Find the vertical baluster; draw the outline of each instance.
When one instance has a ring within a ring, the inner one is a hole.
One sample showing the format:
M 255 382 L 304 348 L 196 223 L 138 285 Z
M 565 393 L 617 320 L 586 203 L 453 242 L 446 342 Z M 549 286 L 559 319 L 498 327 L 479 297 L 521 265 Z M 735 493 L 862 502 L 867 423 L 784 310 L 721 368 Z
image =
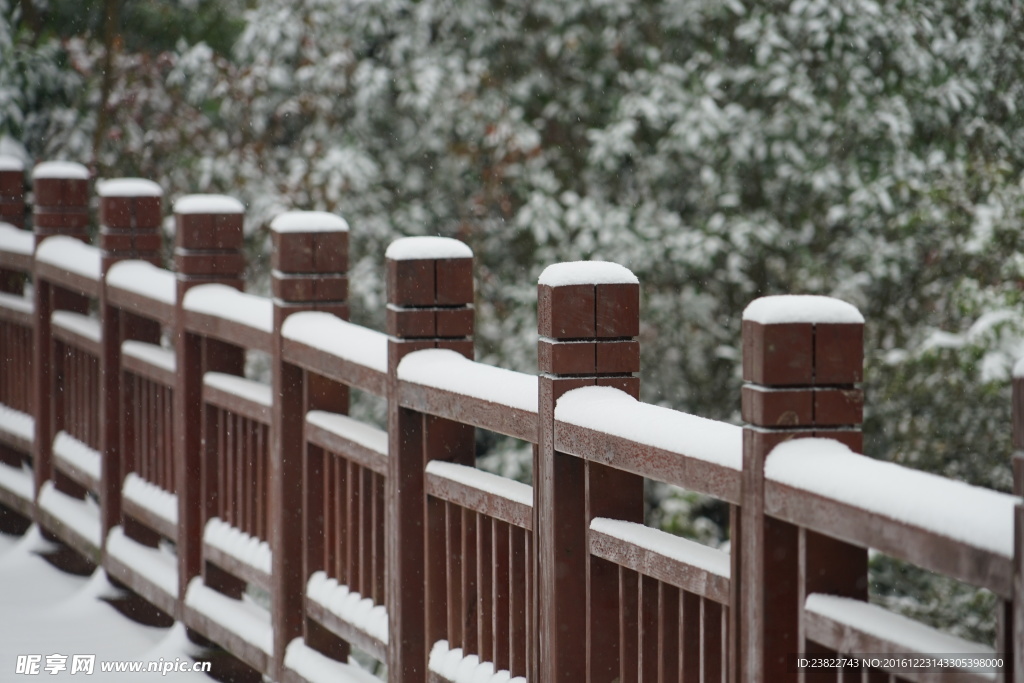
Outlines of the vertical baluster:
M 491 612 L 493 649 L 490 656 L 495 665 L 496 670 L 506 670 L 510 668 L 509 655 L 512 616 L 509 602 L 510 594 L 509 582 L 511 577 L 510 562 L 512 555 L 509 534 L 509 524 L 498 520 L 493 520 L 491 545 L 492 553 L 490 562 L 492 574 L 491 580 L 492 590 L 492 607 Z
M 492 623 L 493 614 L 492 589 L 491 579 L 493 568 L 490 562 L 491 558 L 491 520 L 477 513 L 476 517 L 477 535 L 477 541 L 475 550 L 477 571 L 476 577 L 477 587 L 477 626 L 479 642 L 478 647 L 481 660 L 493 660 Z
M 658 604 L 658 628 L 657 651 L 659 655 L 658 672 L 657 683 L 673 683 L 678 681 L 680 652 L 679 643 L 679 589 L 666 583 L 659 583 Z
M 509 669 L 513 676 L 521 676 L 527 673 L 529 663 L 527 645 L 530 641 L 530 614 L 529 607 L 532 602 L 532 593 L 528 590 L 532 564 L 528 552 L 533 540 L 525 531 L 517 527 L 512 527 L 509 532 L 510 571 L 508 584 L 510 608 Z
M 476 654 L 480 652 L 480 646 L 477 629 L 477 577 L 476 568 L 477 546 L 477 519 L 476 514 L 460 507 L 462 522 L 461 555 L 462 559 L 461 594 L 461 604 L 463 612 L 460 616 L 463 626 L 463 646 L 465 654 Z

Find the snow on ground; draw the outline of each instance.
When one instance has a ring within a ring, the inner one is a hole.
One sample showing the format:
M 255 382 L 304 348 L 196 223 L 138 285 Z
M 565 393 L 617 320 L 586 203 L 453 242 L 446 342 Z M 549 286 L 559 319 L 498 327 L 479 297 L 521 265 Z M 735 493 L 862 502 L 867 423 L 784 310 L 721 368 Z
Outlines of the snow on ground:
M 110 587 L 101 569 L 88 578 L 64 573 L 53 567 L 37 554 L 52 547 L 33 526 L 22 538 L 0 534 L 0 681 L 18 681 L 42 678 L 46 680 L 161 681 L 202 681 L 208 683 L 211 679 L 200 673 L 171 672 L 166 675 L 156 672 L 128 673 L 101 672 L 100 663 L 113 661 L 168 662 L 191 660 L 192 647 L 179 623 L 169 629 L 142 626 L 123 616 L 100 598 L 104 595 L 117 595 L 117 590 Z M 40 670 L 36 677 L 16 674 L 18 655 L 42 655 Z M 76 654 L 97 655 L 93 675 L 71 674 L 71 656 Z M 45 670 L 46 657 L 53 654 L 68 655 L 66 670 L 52 675 Z

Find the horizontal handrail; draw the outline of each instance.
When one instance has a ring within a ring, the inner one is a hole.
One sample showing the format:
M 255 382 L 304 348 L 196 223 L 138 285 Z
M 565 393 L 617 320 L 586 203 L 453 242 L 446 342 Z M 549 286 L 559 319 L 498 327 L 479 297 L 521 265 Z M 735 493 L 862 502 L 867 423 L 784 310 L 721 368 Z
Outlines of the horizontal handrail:
M 194 287 L 185 294 L 183 302 L 186 329 L 242 347 L 269 353 L 273 320 L 272 303 L 269 299 L 242 292 L 223 284 L 208 284 Z
M 1004 598 L 1012 597 L 1014 545 L 1013 515 L 1020 498 L 855 454 L 838 442 L 825 439 L 800 439 L 778 446 L 769 456 L 765 469 L 765 513 L 794 524 L 881 551 L 936 571 L 989 589 Z
M 592 554 L 647 576 L 673 585 L 724 605 L 729 605 L 730 558 L 728 553 L 640 524 L 598 517 L 590 522 L 590 550 Z
M 55 235 L 42 241 L 36 250 L 35 259 L 35 271 L 37 276 L 65 288 L 83 295 L 95 298 L 100 295 L 101 269 L 101 254 L 98 248 L 88 245 L 75 238 L 59 235 Z
M 270 387 L 264 384 L 233 375 L 223 373 L 209 372 L 204 375 L 203 399 L 207 403 L 232 413 L 266 425 L 271 422 L 272 398 Z
M 30 232 L 18 228 L 7 223 L 0 222 L 0 269 L 8 269 L 23 273 L 31 273 L 33 268 L 33 261 L 32 256 L 35 244 L 35 236 Z
M 513 525 L 529 531 L 533 529 L 533 492 L 530 486 L 468 466 L 440 461 L 432 461 L 426 465 L 426 490 L 427 494 L 469 510 Z
M 454 351 L 441 349 L 429 349 L 411 353 L 400 361 L 397 373 L 400 381 L 398 398 L 401 405 L 425 413 L 456 420 L 460 422 L 535 443 L 537 442 L 537 377 L 469 360 Z
M 387 367 L 387 335 L 343 320 L 328 313 L 311 311 L 296 313 L 288 317 L 282 325 L 282 356 L 286 361 L 327 378 L 379 396 L 386 395 Z
M 166 325 L 173 321 L 174 308 L 176 303 L 176 279 L 174 273 L 141 260 L 127 260 L 113 264 L 106 275 L 107 295 L 109 303 L 144 317 L 158 320 Z
M 742 429 L 736 426 L 637 401 L 624 392 L 610 387 L 585 387 L 568 392 L 559 399 L 555 412 L 555 447 L 560 451 L 636 474 L 716 497 L 730 503 L 740 502 L 740 476 L 742 464 Z

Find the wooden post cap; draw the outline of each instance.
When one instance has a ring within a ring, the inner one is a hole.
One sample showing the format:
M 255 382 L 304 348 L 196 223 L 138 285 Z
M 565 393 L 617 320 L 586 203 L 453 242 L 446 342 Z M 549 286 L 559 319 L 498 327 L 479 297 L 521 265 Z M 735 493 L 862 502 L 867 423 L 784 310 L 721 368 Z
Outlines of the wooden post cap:
M 780 432 L 806 431 L 808 436 L 827 436 L 845 441 L 854 450 L 861 450 L 858 428 L 863 418 L 863 391 L 856 386 L 863 378 L 863 317 L 855 307 L 843 301 L 823 296 L 789 295 L 765 297 L 755 300 L 744 311 L 742 324 L 744 385 L 741 396 L 742 417 L 750 425 Z M 816 432 L 817 428 L 841 428 L 840 431 Z
M 270 224 L 272 247 L 272 292 L 276 305 L 286 305 L 290 311 L 301 310 L 317 310 L 329 312 L 347 319 L 348 307 L 346 303 L 348 292 L 348 249 L 349 225 L 344 219 L 334 214 L 318 211 L 290 211 L 278 215 Z
M 445 348 L 455 350 L 469 358 L 473 357 L 474 306 L 473 253 L 467 245 L 455 239 L 439 237 L 408 237 L 394 241 L 386 250 L 388 303 L 387 308 L 387 331 L 395 340 L 404 340 L 402 346 L 390 345 L 394 361 L 406 353 L 424 348 Z
M 631 271 L 615 263 L 593 261 L 554 264 L 545 269 L 538 281 L 538 358 L 540 372 L 555 376 L 628 376 L 640 370 L 639 342 L 634 339 L 639 334 L 639 282 Z
M 245 269 L 245 259 L 242 253 L 243 241 L 244 205 L 238 200 L 230 196 L 211 194 L 197 194 L 183 196 L 174 203 L 175 229 L 175 268 L 181 274 L 193 277 L 201 276 L 217 279 L 240 278 Z
M 7 223 L 24 229 L 25 207 L 25 188 L 24 165 L 22 161 L 16 157 L 5 155 L 0 155 L 0 223 Z
M 159 265 L 163 243 L 161 231 L 163 190 L 157 183 L 139 178 L 119 178 L 97 182 L 97 193 L 100 198 L 100 220 L 99 241 L 103 254 L 104 270 L 116 261 L 127 259 L 141 259 Z
M 90 175 L 88 169 L 79 163 L 64 161 L 50 161 L 38 164 L 32 171 L 34 193 L 33 222 L 37 243 L 47 236 L 59 234 L 72 236 L 88 242 L 88 183 Z

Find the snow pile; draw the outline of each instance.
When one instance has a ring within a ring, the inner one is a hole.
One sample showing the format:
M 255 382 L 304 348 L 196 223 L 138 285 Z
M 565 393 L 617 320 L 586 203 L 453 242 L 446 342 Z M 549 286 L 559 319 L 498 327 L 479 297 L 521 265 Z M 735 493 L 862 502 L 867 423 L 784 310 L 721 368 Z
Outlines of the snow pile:
M 32 416 L 4 405 L 0 403 L 0 430 L 19 438 L 30 443 L 34 441 L 34 420 Z
M 430 671 L 453 683 L 526 683 L 526 678 L 522 677 L 512 678 L 510 672 L 506 670 L 495 671 L 493 662 L 481 662 L 478 655 L 472 655 L 464 656 L 462 648 L 450 648 L 448 640 L 440 640 L 435 643 L 431 650 L 429 658 L 429 667 Z
M 738 471 L 742 469 L 742 428 L 638 401 L 631 396 L 615 388 L 594 386 L 575 389 L 559 398 L 555 410 L 555 421 L 590 429 L 726 467 Z
M 86 244 L 77 239 L 63 235 L 55 235 L 47 238 L 41 242 L 36 251 L 36 260 L 98 282 L 101 276 L 101 270 L 100 249 Z
M 615 538 L 624 542 L 664 556 L 683 564 L 689 565 L 724 578 L 730 578 L 730 557 L 728 553 L 641 524 L 619 520 L 598 517 L 591 520 L 590 530 Z
M 854 599 L 822 594 L 811 594 L 806 599 L 805 608 L 807 612 L 819 615 L 894 644 L 904 651 L 925 654 L 967 654 L 990 655 L 995 654 L 992 648 L 946 634 L 903 616 L 890 612 L 882 607 Z
M 72 332 L 86 339 L 99 343 L 102 338 L 101 326 L 98 319 L 68 311 L 58 310 L 53 312 L 52 317 L 52 323 L 54 327 L 61 328 Z
M 54 551 L 56 546 L 42 539 L 38 528 L 33 526 L 23 537 L 17 538 L 0 534 L 0 602 L 3 606 L 4 619 L 0 623 L 0 659 L 6 672 L 1 677 L 19 679 L 23 677 L 12 675 L 18 655 L 33 654 L 44 656 L 52 654 L 96 654 L 94 678 L 98 678 L 101 662 L 125 661 L 190 660 L 198 649 L 187 641 L 184 625 L 178 624 L 169 629 L 142 626 L 126 618 L 101 598 L 120 593 L 110 586 L 102 569 L 98 569 L 90 578 L 61 572 L 39 555 Z M 175 672 L 152 680 L 198 683 L 211 680 L 202 674 Z M 48 680 L 91 680 L 80 673 L 71 675 L 69 658 L 67 670 L 50 675 L 42 668 L 37 678 Z
M 1014 507 L 1021 500 L 1017 497 L 855 454 L 845 445 L 830 439 L 808 438 L 789 441 L 779 445 L 770 454 L 764 467 L 767 479 L 869 511 L 1009 558 L 1013 557 Z
M 331 213 L 322 211 L 289 211 L 280 214 L 271 221 L 270 228 L 273 232 L 281 233 L 298 232 L 349 232 L 348 223 L 341 217 Z
M 537 377 L 469 360 L 455 351 L 442 349 L 428 349 L 410 353 L 400 361 L 397 372 L 400 380 L 444 390 L 533 413 L 538 411 L 538 398 Z
M 26 501 L 32 502 L 34 495 L 34 478 L 32 469 L 23 462 L 20 467 L 14 467 L 4 462 L 0 462 L 0 487 Z
M 388 247 L 385 253 L 385 258 L 391 260 L 421 260 L 473 258 L 473 252 L 464 242 L 450 238 L 431 236 L 401 238 L 392 242 Z
M 533 508 L 533 491 L 532 487 L 517 481 L 479 470 L 474 467 L 441 461 L 433 460 L 426 465 L 425 472 L 459 483 L 467 487 L 500 497 L 519 504 Z
M 256 604 L 245 594 L 241 600 L 233 599 L 205 585 L 201 577 L 195 577 L 190 582 L 186 591 L 185 604 L 203 615 L 269 655 L 273 653 L 273 633 L 269 612 Z
M 330 658 L 307 646 L 302 638 L 296 638 L 290 642 L 286 648 L 284 664 L 286 668 L 296 673 L 310 683 L 380 683 L 380 679 L 361 669 L 353 663 L 343 663 Z
M 758 298 L 749 304 L 743 312 L 743 320 L 766 324 L 797 323 L 864 323 L 864 318 L 854 305 L 834 298 L 814 295 L 782 295 Z
M 336 579 L 328 577 L 324 571 L 317 571 L 308 580 L 306 593 L 308 598 L 318 603 L 340 619 L 386 645 L 389 637 L 387 611 L 385 605 L 377 605 L 370 597 L 364 597 L 356 591 L 350 590 L 348 586 L 339 584 Z
M 387 373 L 387 335 L 343 320 L 330 313 L 312 311 L 291 314 L 282 325 L 282 336 L 287 339 L 302 343 L 353 363 L 383 373 Z
M 0 171 L 24 171 L 24 164 L 20 159 L 14 156 L 4 154 L 0 154 Z
M 132 340 L 127 340 L 122 343 L 122 355 L 143 361 L 153 366 L 161 368 L 169 372 L 175 372 L 176 366 L 176 358 L 174 352 L 153 344 Z
M 388 436 L 386 432 L 373 426 L 352 418 L 346 415 L 317 410 L 312 410 L 305 415 L 307 423 L 317 426 L 386 457 L 388 451 Z
M 137 260 L 125 260 L 111 266 L 106 276 L 107 284 L 172 306 L 176 301 L 176 281 L 173 273 L 145 261 Z
M 221 284 L 206 284 L 194 287 L 185 294 L 183 305 L 186 310 L 218 317 L 245 325 L 249 327 L 269 333 L 273 330 L 273 310 L 272 303 L 269 299 L 244 293 L 232 287 Z
M 160 185 L 150 180 L 141 178 L 118 178 L 107 180 L 99 180 L 96 185 L 96 192 L 101 197 L 163 197 L 163 191 Z
M 41 487 L 37 501 L 37 506 L 55 517 L 81 537 L 99 549 L 101 542 L 101 534 L 100 513 L 98 505 L 91 497 L 87 497 L 83 500 L 73 498 L 57 490 L 53 481 L 45 481 Z
M 102 463 L 100 453 L 77 439 L 65 431 L 59 431 L 53 442 L 53 456 L 83 472 L 96 481 L 100 481 Z
M 244 532 L 219 518 L 213 517 L 206 523 L 203 536 L 204 543 L 216 548 L 237 560 L 269 575 L 272 570 L 272 552 L 268 543 Z
M 125 478 L 122 490 L 122 496 L 125 501 L 130 501 L 142 508 L 148 510 L 158 517 L 163 519 L 173 526 L 177 526 L 178 520 L 178 501 L 177 496 L 144 479 L 132 471 Z
M 244 206 L 240 201 L 227 195 L 211 194 L 194 194 L 184 196 L 175 201 L 173 207 L 173 212 L 177 214 L 239 214 L 244 213 Z
M 259 404 L 266 407 L 272 407 L 273 400 L 272 390 L 270 386 L 241 377 L 224 373 L 212 372 L 206 372 L 203 379 L 205 386 L 209 386 Z
M 177 556 L 161 547 L 152 548 L 139 544 L 125 535 L 121 526 L 112 528 L 108 535 L 105 551 L 110 555 L 139 574 L 166 593 L 176 598 L 178 593 Z
M 15 226 L 4 222 L 0 222 L 0 250 L 23 255 L 31 255 L 34 248 L 34 236 L 32 232 L 19 229 Z
M 41 179 L 70 179 L 89 180 L 89 172 L 87 168 L 81 164 L 75 162 L 61 161 L 49 161 L 43 162 L 35 166 L 32 172 L 32 177 L 34 180 Z
M 606 284 L 639 284 L 637 277 L 628 269 L 616 263 L 599 261 L 578 261 L 554 264 L 546 267 L 541 274 L 537 284 L 554 287 L 575 285 Z

